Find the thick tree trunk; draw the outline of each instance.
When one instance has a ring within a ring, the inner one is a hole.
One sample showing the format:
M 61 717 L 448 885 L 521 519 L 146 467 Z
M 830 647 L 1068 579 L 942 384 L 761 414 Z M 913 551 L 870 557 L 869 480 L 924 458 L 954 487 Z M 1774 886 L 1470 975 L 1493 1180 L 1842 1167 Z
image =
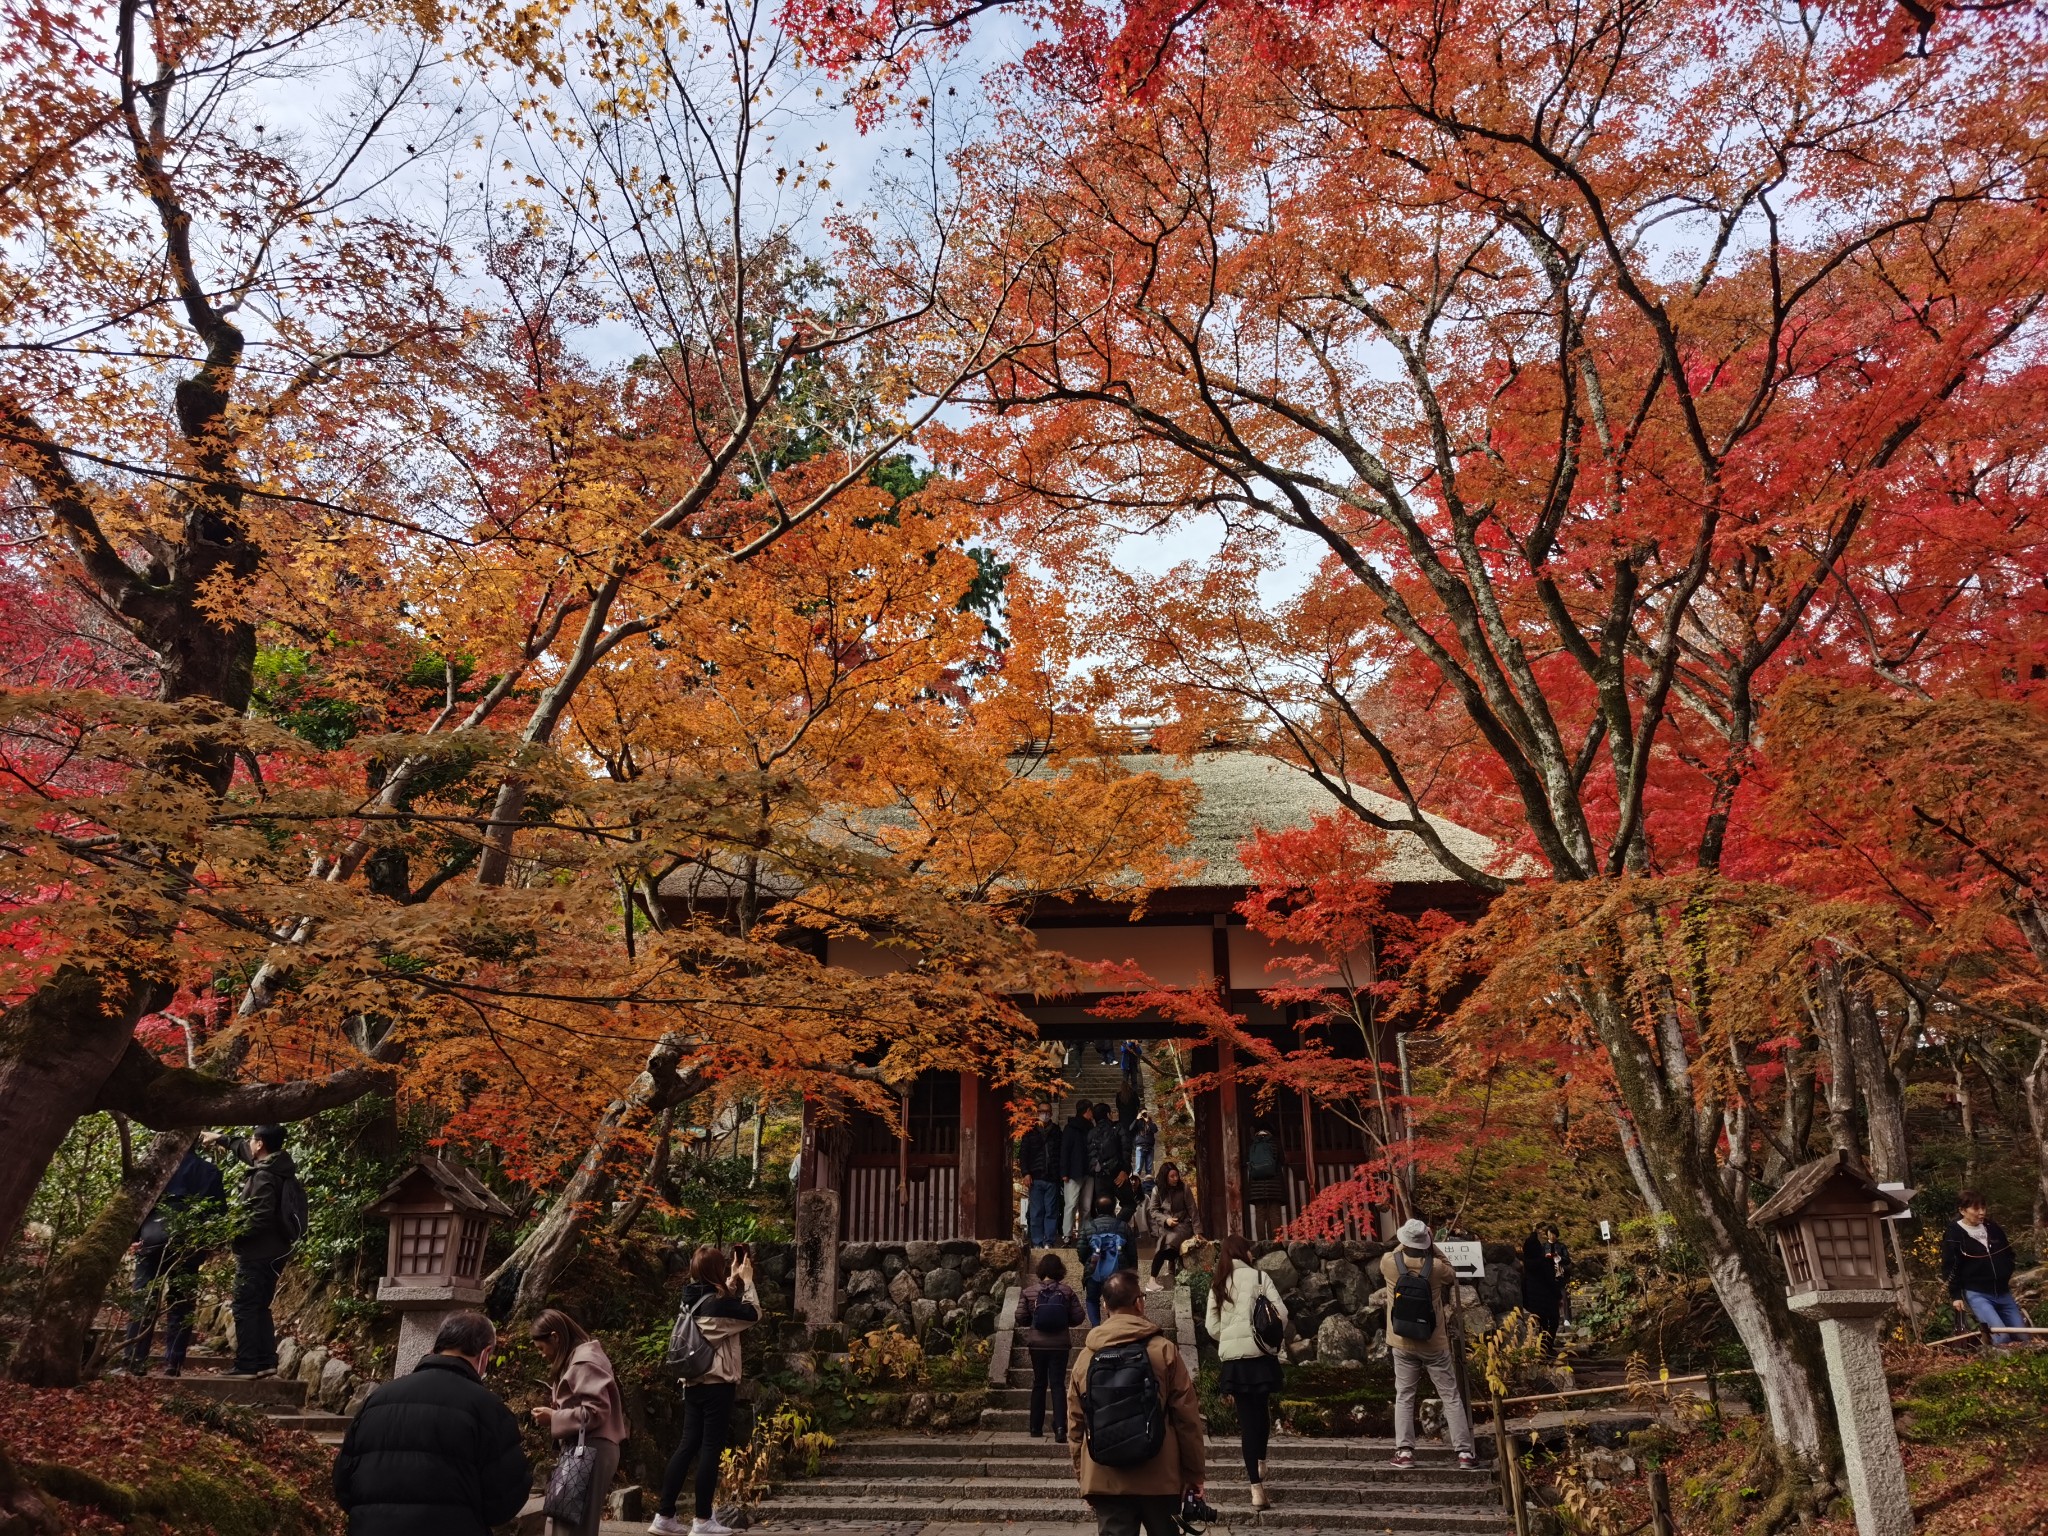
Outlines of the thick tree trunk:
M 1826 1062 L 1825 1103 L 1831 1148 L 1862 1155 L 1855 1123 L 1857 1079 L 1848 1005 L 1839 973 L 1830 966 L 1819 967 L 1814 979 L 1816 993 L 1815 1022 Z
M 609 1196 L 612 1182 L 610 1160 L 630 1103 L 622 1099 L 609 1105 L 591 1145 L 562 1191 L 549 1204 L 534 1228 L 486 1282 L 486 1291 L 493 1291 L 507 1279 L 517 1282 L 511 1310 L 514 1316 L 530 1316 L 543 1308 L 554 1287 L 580 1249 L 583 1238 Z
M 529 1316 L 543 1307 L 557 1282 L 580 1250 L 584 1237 L 612 1191 L 612 1162 L 622 1130 L 633 1120 L 649 1120 L 693 1097 L 703 1086 L 702 1066 L 681 1064 L 685 1046 L 680 1036 L 663 1035 L 650 1052 L 645 1067 L 623 1097 L 609 1105 L 586 1152 L 567 1184 L 543 1213 L 537 1225 L 485 1283 L 490 1291 L 511 1280 L 515 1285 L 512 1315 Z
M 1910 1161 L 1906 1132 L 1904 1092 L 1873 1005 L 1858 987 L 1844 989 L 1857 1081 L 1863 1097 L 1870 1170 L 1879 1182 L 1909 1183 Z
M 1586 997 L 1614 1068 L 1617 1088 L 1638 1136 L 1645 1161 L 1679 1235 L 1702 1257 L 1715 1292 L 1744 1346 L 1757 1377 L 1786 1475 L 1816 1482 L 1831 1481 L 1835 1440 L 1828 1430 L 1824 1366 L 1816 1333 L 1794 1320 L 1760 1234 L 1751 1229 L 1721 1175 L 1714 1153 L 1720 1121 L 1697 1114 L 1680 1039 L 1669 1035 L 1661 1041 L 1663 1059 L 1651 1054 L 1637 1030 L 1626 998 L 1595 991 Z
M 1684 1138 L 1653 1122 L 1643 1132 L 1644 1151 L 1664 1188 L 1677 1230 L 1703 1258 L 1712 1284 L 1755 1369 L 1782 1458 L 1817 1476 L 1829 1470 L 1833 1437 L 1828 1427 L 1824 1368 L 1816 1333 L 1796 1322 L 1786 1304 L 1783 1283 L 1773 1271 L 1763 1241 L 1740 1219 L 1710 1161 L 1702 1161 Z
M 1625 1111 L 1619 1104 L 1609 1101 L 1608 1108 L 1615 1122 L 1627 1167 L 1650 1214 L 1655 1238 L 1660 1250 L 1669 1250 L 1673 1241 L 1672 1224 L 1661 1193 L 1644 1155 L 1640 1140 Z
M 68 966 L 0 1017 L 0 1171 L 0 1252 L 11 1246 L 45 1169 L 78 1119 L 92 1109 L 128 1047 L 137 1022 L 168 1000 L 169 990 L 137 983 L 115 992 L 123 983 L 117 975 L 105 981 Z
M 84 1232 L 50 1260 L 36 1312 L 10 1362 L 9 1374 L 16 1382 L 39 1387 L 73 1387 L 79 1383 L 87 1336 L 109 1285 L 114 1279 L 142 1221 L 173 1176 L 196 1137 L 187 1131 L 155 1135 Z
M 1763 1183 L 1776 1186 L 1791 1169 L 1806 1161 L 1815 1117 L 1818 1043 L 1810 1037 L 1800 1045 L 1788 1048 L 1784 1056 L 1785 1086 L 1779 1133 L 1764 1165 Z
M 2036 1150 L 2035 1167 L 2036 1181 L 2033 1216 L 2036 1229 L 2048 1230 L 2048 1042 L 2044 1042 L 2023 1081 L 2028 1115 Z

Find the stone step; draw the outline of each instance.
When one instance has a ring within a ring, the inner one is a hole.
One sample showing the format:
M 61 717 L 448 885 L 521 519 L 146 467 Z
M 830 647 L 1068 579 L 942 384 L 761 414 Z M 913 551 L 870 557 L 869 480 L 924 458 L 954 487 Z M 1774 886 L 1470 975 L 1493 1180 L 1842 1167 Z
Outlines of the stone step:
M 916 1459 L 949 1459 L 961 1456 L 1005 1459 L 1018 1455 L 1050 1456 L 1058 1447 L 1022 1432 L 923 1434 L 915 1432 L 889 1431 L 841 1435 L 831 1455 L 879 1455 Z M 1320 1464 L 1388 1461 L 1394 1451 L 1392 1440 L 1384 1438 L 1331 1438 L 1277 1435 L 1271 1438 L 1269 1461 Z M 1414 1449 L 1417 1462 L 1455 1463 L 1455 1450 L 1440 1442 L 1424 1442 Z M 1239 1442 L 1233 1437 L 1211 1435 L 1204 1440 L 1210 1459 L 1239 1456 Z M 1482 1435 L 1477 1448 L 1482 1462 L 1490 1458 L 1490 1442 Z
M 863 1524 L 897 1522 L 956 1524 L 1000 1524 L 1024 1519 L 1032 1523 L 1069 1520 L 1092 1529 L 1093 1521 L 1070 1489 L 1058 1497 L 1046 1496 L 1023 1508 L 1014 1501 L 955 1498 L 937 1504 L 928 1499 L 851 1499 L 830 1488 L 820 1496 L 777 1495 L 759 1506 L 762 1523 L 780 1527 L 808 1521 Z M 1256 1519 L 1261 1528 L 1375 1532 L 1432 1533 L 1436 1536 L 1499 1536 L 1513 1527 L 1497 1505 L 1485 1511 L 1353 1502 L 1350 1507 L 1290 1506 L 1276 1493 L 1272 1508 Z
M 1485 1474 L 1433 1478 L 1413 1472 L 1401 1473 L 1387 1467 L 1384 1479 L 1374 1474 L 1347 1476 L 1342 1482 L 1296 1480 L 1279 1469 L 1269 1469 L 1267 1484 L 1274 1498 L 1299 1507 L 1353 1506 L 1363 1498 L 1370 1504 L 1390 1503 L 1413 1507 L 1489 1510 L 1499 1507 L 1497 1495 Z M 802 1501 L 827 1498 L 879 1500 L 923 1499 L 937 1504 L 958 1499 L 1006 1503 L 1015 1508 L 1024 1508 L 1047 1493 L 1047 1475 L 1022 1478 L 955 1476 L 892 1479 L 875 1474 L 830 1476 L 787 1484 L 777 1494 Z M 1248 1500 L 1249 1485 L 1239 1476 L 1233 1480 L 1215 1479 L 1210 1483 L 1212 1503 L 1226 1496 Z
M 308 1411 L 300 1413 L 274 1413 L 270 1415 L 272 1421 L 281 1427 L 319 1435 L 331 1433 L 338 1436 L 346 1432 L 350 1422 L 344 1415 L 315 1411 Z
M 307 1402 L 308 1388 L 304 1382 L 276 1377 L 241 1378 L 222 1375 L 189 1373 L 176 1378 L 153 1376 L 141 1378 L 162 1390 L 224 1402 L 296 1411 L 303 1410 Z
M 919 1461 L 911 1458 L 881 1457 L 849 1459 L 831 1458 L 822 1463 L 820 1475 L 857 1481 L 906 1483 L 949 1478 L 1022 1482 L 1041 1485 L 1045 1477 L 1064 1472 L 1066 1448 L 1048 1440 L 1048 1453 L 1034 1457 Z M 1440 1492 L 1468 1493 L 1484 1489 L 1491 1498 L 1492 1479 L 1489 1469 L 1464 1470 L 1452 1464 L 1420 1464 L 1409 1470 L 1396 1469 L 1386 1462 L 1334 1466 L 1280 1457 L 1268 1457 L 1268 1479 L 1294 1486 L 1356 1486 L 1367 1483 Z M 1210 1462 L 1211 1483 L 1221 1487 L 1247 1487 L 1240 1460 L 1234 1456 L 1229 1462 Z

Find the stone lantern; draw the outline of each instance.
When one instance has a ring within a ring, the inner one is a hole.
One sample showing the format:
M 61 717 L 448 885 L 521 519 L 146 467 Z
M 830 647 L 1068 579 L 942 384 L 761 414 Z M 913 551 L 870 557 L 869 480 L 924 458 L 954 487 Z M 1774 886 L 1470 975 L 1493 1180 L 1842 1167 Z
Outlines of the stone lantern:
M 1751 1222 L 1775 1232 L 1788 1274 L 1788 1307 L 1819 1324 L 1844 1455 L 1845 1470 L 1860 1536 L 1911 1536 L 1912 1513 L 1878 1340 L 1878 1318 L 1899 1302 L 1885 1263 L 1883 1218 L 1906 1209 L 1904 1201 L 1877 1186 L 1851 1153 L 1840 1150 L 1793 1172 L 1773 1197 L 1753 1213 Z
M 378 1301 L 401 1312 L 400 1331 L 394 1359 L 394 1375 L 406 1375 L 429 1350 L 442 1322 L 450 1313 L 479 1307 L 483 1301 L 483 1263 L 491 1222 L 512 1219 L 513 1212 L 456 1161 L 428 1155 L 390 1185 L 368 1212 L 389 1222 L 386 1272 L 378 1287 Z

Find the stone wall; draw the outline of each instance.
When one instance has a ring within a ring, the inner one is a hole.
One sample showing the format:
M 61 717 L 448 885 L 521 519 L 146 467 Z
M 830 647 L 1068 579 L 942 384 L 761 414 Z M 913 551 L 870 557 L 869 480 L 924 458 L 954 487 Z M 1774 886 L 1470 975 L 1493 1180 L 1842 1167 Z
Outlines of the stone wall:
M 964 1329 L 984 1338 L 997 1331 L 1004 1292 L 1013 1281 L 1023 1251 L 1016 1242 L 960 1240 L 933 1242 L 841 1244 L 838 1257 L 840 1286 L 834 1298 L 834 1312 L 848 1337 L 892 1326 L 922 1341 L 945 1343 L 958 1338 Z
M 1379 1263 L 1389 1244 L 1345 1241 L 1256 1245 L 1255 1264 L 1273 1279 L 1287 1306 L 1292 1327 L 1286 1356 L 1294 1362 L 1355 1363 L 1384 1355 L 1385 1294 Z M 1503 1243 L 1485 1246 L 1485 1275 L 1480 1282 L 1457 1287 L 1466 1334 L 1477 1335 L 1520 1304 L 1520 1271 L 1515 1249 Z M 1214 1246 L 1210 1243 L 1197 1263 L 1213 1262 Z

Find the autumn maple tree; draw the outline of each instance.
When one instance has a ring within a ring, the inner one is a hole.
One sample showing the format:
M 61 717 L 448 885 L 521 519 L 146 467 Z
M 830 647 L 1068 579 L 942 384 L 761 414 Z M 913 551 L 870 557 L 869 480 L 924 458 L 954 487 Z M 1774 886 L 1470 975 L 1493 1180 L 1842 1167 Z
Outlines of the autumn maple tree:
M 1765 703 L 1818 625 L 1817 604 L 1889 541 L 1902 508 L 1981 494 L 1976 472 L 2006 421 L 2024 458 L 2041 408 L 2032 351 L 2048 230 L 2037 210 L 2040 41 L 2017 19 L 1978 18 L 1910 55 L 1885 54 L 1842 17 L 1683 4 L 1560 4 L 1363 10 L 1297 27 L 1218 16 L 1127 93 L 1049 57 L 1025 72 L 999 138 L 969 172 L 1037 260 L 1033 282 L 1005 290 L 1017 354 L 987 376 L 982 420 L 956 444 L 1020 544 L 1094 589 L 1094 631 L 1118 659 L 1131 709 L 1191 719 L 1253 711 L 1353 816 L 1429 845 L 1450 874 L 1494 893 L 1544 878 L 1574 929 L 1623 896 L 1571 889 L 1720 870 L 1764 740 Z M 1828 1439 L 1817 1370 L 1728 1168 L 1735 1102 L 1720 1092 L 1711 979 L 1674 975 L 1671 892 L 1643 885 L 1645 928 L 1629 927 L 1626 967 L 1566 973 L 1676 1228 L 1700 1254 L 1754 1363 L 1787 1465 L 1823 1463 Z M 1189 530 L 1217 550 L 1160 575 L 1118 568 L 1100 552 L 1124 533 Z M 1494 836 L 1502 859 L 1475 865 L 1434 833 L 1430 811 Z M 1313 561 L 1317 572 L 1284 602 L 1268 594 Z M 1390 813 L 1346 789 L 1367 783 L 1394 796 Z
M 909 433 L 1000 352 L 949 299 L 952 209 L 940 192 L 887 229 L 842 213 L 777 96 L 794 85 L 788 46 L 754 12 L 724 11 L 695 37 L 671 14 L 524 17 L 148 8 L 8 16 L 32 53 L 37 94 L 9 145 L 5 504 L 38 649 L 9 679 L 0 879 L 13 946 L 1 974 L 0 1122 L 14 1151 L 0 1184 L 0 1231 L 11 1236 L 48 1157 L 80 1114 L 105 1109 L 151 1131 L 92 1230 L 51 1262 L 44 1314 L 12 1368 L 43 1382 L 75 1378 L 81 1333 L 146 1207 L 200 1127 L 300 1117 L 382 1087 L 439 1109 L 450 1139 L 557 1198 L 512 1268 L 531 1306 L 575 1251 L 592 1210 L 662 1118 L 700 1095 L 797 1093 L 816 1080 L 887 1110 L 895 1083 L 929 1064 L 996 1064 L 1025 1025 L 1003 997 L 1050 980 L 1008 910 L 1035 893 L 1145 877 L 1182 808 L 1102 752 L 1027 600 L 1005 609 L 1000 566 L 975 550 L 959 493 L 906 455 Z M 853 978 L 823 966 L 825 937 L 854 935 L 911 957 L 890 976 Z M 350 88 L 361 109 L 332 123 L 275 122 L 284 95 Z M 588 343 L 603 325 L 630 335 L 625 352 Z M 1013 763 L 1021 731 L 1045 751 Z

